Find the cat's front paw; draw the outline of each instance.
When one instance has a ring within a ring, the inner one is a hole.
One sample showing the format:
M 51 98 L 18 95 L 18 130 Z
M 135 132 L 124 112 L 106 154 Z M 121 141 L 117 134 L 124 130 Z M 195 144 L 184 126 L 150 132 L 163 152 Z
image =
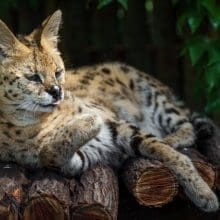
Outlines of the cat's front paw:
M 102 121 L 100 117 L 96 115 L 90 114 L 85 114 L 81 116 L 76 120 L 80 123 L 80 126 L 85 129 L 88 128 L 86 129 L 90 128 L 92 130 L 96 131 L 100 130 L 102 123 Z
M 77 124 L 77 132 L 79 136 L 79 137 L 83 137 L 83 139 L 88 139 L 92 138 L 98 134 L 101 128 L 103 122 L 101 118 L 97 115 L 93 114 L 84 114 L 80 116 L 75 120 L 75 124 Z

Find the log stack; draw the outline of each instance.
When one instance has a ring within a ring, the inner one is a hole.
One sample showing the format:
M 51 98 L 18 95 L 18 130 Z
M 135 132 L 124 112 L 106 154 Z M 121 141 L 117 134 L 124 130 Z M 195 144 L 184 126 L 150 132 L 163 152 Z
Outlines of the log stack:
M 64 177 L 59 173 L 46 170 L 32 171 L 21 168 L 14 164 L 0 164 L 0 219 L 15 220 L 19 219 L 30 220 L 44 219 L 45 220 L 65 220 L 69 219 L 74 220 L 82 219 L 85 220 L 89 219 L 98 220 L 116 220 L 118 211 L 118 181 L 115 172 L 110 168 L 102 165 L 98 165 L 87 171 L 79 178 L 75 179 L 68 179 Z M 120 176 L 123 180 L 124 184 L 139 204 L 149 207 L 159 207 L 171 202 L 173 198 L 181 194 L 181 190 L 172 172 L 160 162 L 141 158 L 129 159 L 125 164 Z M 194 150 L 185 150 L 182 152 L 191 157 L 194 164 L 206 182 L 214 189 L 217 178 L 216 170 L 206 161 L 204 157 Z

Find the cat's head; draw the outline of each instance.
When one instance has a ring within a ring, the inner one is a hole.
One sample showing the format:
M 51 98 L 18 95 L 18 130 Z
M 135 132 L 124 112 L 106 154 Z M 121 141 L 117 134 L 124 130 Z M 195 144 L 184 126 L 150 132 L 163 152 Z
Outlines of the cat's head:
M 62 101 L 64 94 L 63 88 L 65 71 L 63 61 L 57 48 L 58 38 L 58 33 L 61 22 L 61 12 L 59 9 L 45 20 L 38 29 L 36 29 L 29 35 L 16 38 L 4 23 L 0 19 L 0 105 L 13 106 L 17 109 L 22 109 L 26 111 L 41 112 L 50 112 Z

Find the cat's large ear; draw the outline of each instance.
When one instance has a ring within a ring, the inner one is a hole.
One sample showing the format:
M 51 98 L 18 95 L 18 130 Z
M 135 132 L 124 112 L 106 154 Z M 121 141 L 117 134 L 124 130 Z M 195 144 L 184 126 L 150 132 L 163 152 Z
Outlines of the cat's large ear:
M 26 51 L 29 49 L 19 41 L 9 29 L 4 22 L 0 20 L 0 61 L 5 58 L 14 55 L 20 54 L 21 51 Z
M 40 42 L 42 45 L 47 44 L 48 44 L 54 48 L 57 48 L 58 38 L 59 37 L 58 34 L 62 21 L 62 14 L 61 10 L 57 10 L 42 23 L 42 29 L 40 38 Z

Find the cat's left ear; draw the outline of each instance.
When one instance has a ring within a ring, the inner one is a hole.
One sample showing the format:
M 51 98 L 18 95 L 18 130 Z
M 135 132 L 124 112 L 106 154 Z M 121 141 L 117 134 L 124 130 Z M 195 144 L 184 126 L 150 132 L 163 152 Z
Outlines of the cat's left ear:
M 40 39 L 40 43 L 41 43 L 43 47 L 44 44 L 48 44 L 54 48 L 57 48 L 58 41 L 59 37 L 58 34 L 62 21 L 62 14 L 61 10 L 57 10 L 42 23 L 42 27 Z

